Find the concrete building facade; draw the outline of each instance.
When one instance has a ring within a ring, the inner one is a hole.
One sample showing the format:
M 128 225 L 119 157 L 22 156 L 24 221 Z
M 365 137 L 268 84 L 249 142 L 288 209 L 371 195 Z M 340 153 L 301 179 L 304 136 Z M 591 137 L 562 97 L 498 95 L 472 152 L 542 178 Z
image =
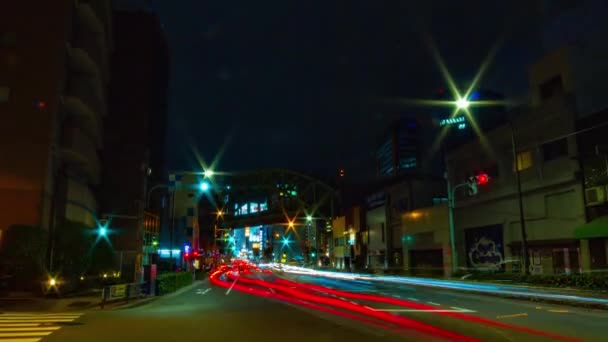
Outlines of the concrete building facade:
M 94 216 L 98 209 L 95 190 L 100 181 L 100 160 L 98 152 L 102 149 L 103 119 L 107 111 L 106 97 L 109 78 L 109 56 L 113 45 L 110 1 L 82 1 L 63 0 L 37 2 L 33 8 L 29 2 L 13 2 L 0 12 L 0 110 L 3 123 L 0 127 L 0 206 L 2 210 L 0 217 L 0 230 L 6 230 L 13 226 L 26 225 L 42 227 L 57 226 L 65 220 L 95 226 Z

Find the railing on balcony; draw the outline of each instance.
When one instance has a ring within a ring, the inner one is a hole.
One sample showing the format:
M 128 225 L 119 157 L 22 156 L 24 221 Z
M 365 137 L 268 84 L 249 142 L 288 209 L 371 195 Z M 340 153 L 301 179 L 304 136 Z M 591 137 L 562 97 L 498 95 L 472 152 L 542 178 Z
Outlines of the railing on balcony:
M 60 140 L 62 150 L 61 153 L 63 159 L 74 171 L 85 176 L 91 184 L 98 184 L 100 179 L 100 167 L 95 143 L 92 138 L 86 135 L 80 127 L 78 127 L 72 119 L 68 119 L 63 122 L 62 132 Z
M 103 77 L 104 81 L 108 80 L 109 69 L 106 31 L 105 26 L 91 6 L 85 3 L 78 3 L 76 10 L 73 31 L 72 44 L 76 47 L 81 48 L 89 54 L 92 59 L 99 67 Z

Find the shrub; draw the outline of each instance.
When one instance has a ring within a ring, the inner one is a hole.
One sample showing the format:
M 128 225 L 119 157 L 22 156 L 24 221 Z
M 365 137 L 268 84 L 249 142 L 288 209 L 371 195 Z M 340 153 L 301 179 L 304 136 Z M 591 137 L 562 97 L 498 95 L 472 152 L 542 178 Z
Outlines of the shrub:
M 533 285 L 560 288 L 575 288 L 585 290 L 608 291 L 608 274 L 592 273 L 565 275 L 528 275 L 504 273 L 498 273 L 481 272 L 473 274 L 467 279 L 485 281 L 507 280 L 516 283 L 524 283 L 529 285 Z
M 161 295 L 177 291 L 178 289 L 191 284 L 193 281 L 193 276 L 191 272 L 170 272 L 164 273 L 158 275 L 157 279 L 158 293 Z

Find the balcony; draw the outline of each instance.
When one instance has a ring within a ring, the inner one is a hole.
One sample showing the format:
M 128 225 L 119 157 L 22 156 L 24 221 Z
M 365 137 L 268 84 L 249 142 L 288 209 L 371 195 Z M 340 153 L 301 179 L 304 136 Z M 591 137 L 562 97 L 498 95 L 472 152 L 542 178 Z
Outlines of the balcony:
M 68 173 L 75 178 L 85 179 L 90 184 L 99 184 L 100 178 L 100 163 L 96 148 L 95 142 L 76 124 L 75 120 L 68 118 L 64 123 L 61 141 L 61 158 L 68 166 Z
M 101 147 L 102 140 L 101 137 L 101 127 L 98 119 L 94 112 L 77 97 L 69 96 L 63 97 L 62 110 L 69 118 L 73 118 L 77 123 L 81 127 L 92 137 L 96 144 L 96 147 Z
M 73 179 L 68 179 L 67 184 L 67 201 L 65 209 L 65 216 L 68 220 L 81 223 L 87 226 L 94 227 L 96 226 L 94 215 L 97 209 L 97 203 L 88 185 L 77 181 Z
M 104 80 L 107 81 L 109 77 L 109 70 L 107 42 L 106 31 L 104 23 L 100 20 L 93 8 L 88 4 L 84 3 L 80 3 L 76 6 L 73 31 L 73 39 L 71 43 L 76 47 L 82 49 L 87 52 L 93 61 L 98 65 Z
M 106 112 L 106 104 L 101 82 L 99 78 L 88 74 L 78 73 L 71 73 L 68 77 L 68 79 L 65 96 L 77 98 L 94 113 L 97 118 L 104 116 Z
M 89 55 L 85 50 L 75 47 L 71 47 L 68 43 L 67 47 L 67 51 L 69 66 L 72 71 L 81 74 L 87 74 L 93 77 L 99 77 L 99 70 L 98 66 Z

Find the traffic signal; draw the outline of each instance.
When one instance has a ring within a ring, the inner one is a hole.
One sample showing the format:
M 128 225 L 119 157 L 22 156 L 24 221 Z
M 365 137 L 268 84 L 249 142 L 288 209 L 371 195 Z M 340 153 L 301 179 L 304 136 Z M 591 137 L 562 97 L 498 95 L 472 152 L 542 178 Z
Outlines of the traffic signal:
M 484 173 L 485 174 L 480 174 L 476 176 L 476 180 L 477 184 L 482 185 L 487 184 L 489 181 L 489 177 L 488 175 Z
M 482 173 L 477 175 L 469 177 L 468 185 L 469 187 L 469 195 L 476 195 L 478 191 L 478 185 L 484 185 L 488 184 L 490 179 L 488 175 L 484 173 Z

